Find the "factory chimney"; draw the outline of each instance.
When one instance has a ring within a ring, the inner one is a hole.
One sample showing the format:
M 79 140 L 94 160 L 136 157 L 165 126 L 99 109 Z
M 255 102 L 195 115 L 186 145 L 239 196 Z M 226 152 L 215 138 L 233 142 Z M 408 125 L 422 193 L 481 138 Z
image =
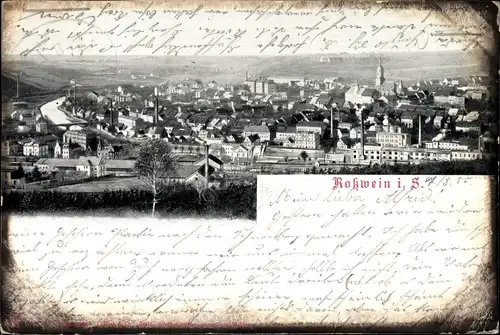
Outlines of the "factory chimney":
M 333 105 L 331 108 L 331 113 L 330 117 L 331 115 L 330 130 L 330 138 L 334 139 L 333 138 Z
M 205 185 L 207 189 L 209 186 L 209 146 L 210 145 L 206 144 L 205 163 Z
M 419 112 L 418 117 L 419 128 L 418 131 L 418 145 L 419 149 L 421 147 L 422 135 L 422 116 Z
M 111 126 L 114 125 L 114 115 L 113 102 L 114 101 L 110 100 L 110 124 Z
M 365 160 L 364 147 L 365 128 L 363 117 L 363 115 L 362 114 L 361 121 L 361 132 L 360 147 L 361 153 L 359 159 L 364 161 Z
M 245 79 L 247 82 L 249 78 L 248 74 L 248 70 L 246 70 Z
M 155 98 L 154 105 L 154 124 L 157 125 L 159 121 L 159 110 L 158 91 L 156 87 L 154 89 L 154 100 Z
M 19 98 L 20 94 L 19 96 L 20 89 L 19 91 L 20 83 L 20 75 L 21 74 L 17 73 L 17 89 L 16 93 L 17 91 L 16 97 Z

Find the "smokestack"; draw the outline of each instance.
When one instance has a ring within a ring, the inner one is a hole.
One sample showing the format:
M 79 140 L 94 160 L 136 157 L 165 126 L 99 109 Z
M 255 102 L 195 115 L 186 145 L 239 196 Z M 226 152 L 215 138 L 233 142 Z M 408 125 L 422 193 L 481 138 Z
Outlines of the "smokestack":
M 17 90 L 16 97 L 19 98 L 19 87 L 20 75 L 18 72 L 17 77 Z
M 333 140 L 333 107 L 331 107 L 331 115 L 330 130 L 330 136 Z
M 365 159 L 364 148 L 364 139 L 365 133 L 364 135 L 365 130 L 363 117 L 362 116 L 361 129 L 361 134 L 360 147 L 361 151 L 360 160 L 364 160 Z
M 113 106 L 113 102 L 111 99 L 110 106 L 110 125 L 113 125 L 114 123 L 114 117 Z
M 205 176 L 206 188 L 210 187 L 209 186 L 209 146 L 207 143 L 206 147 L 205 168 Z
M 158 90 L 156 86 L 154 89 L 154 100 L 155 98 L 154 105 L 154 123 L 155 125 L 158 124 L 159 120 L 159 111 Z
M 421 124 L 422 122 L 422 118 L 421 114 L 418 114 L 418 121 L 419 125 L 418 134 L 418 147 L 421 147 L 422 133 L 422 128 Z
M 246 70 L 245 80 L 248 81 L 248 77 L 249 79 L 248 74 L 248 70 Z
M 155 107 L 154 114 L 155 112 L 154 119 L 154 123 L 157 124 L 158 124 L 159 120 L 159 104 L 158 97 L 155 97 Z

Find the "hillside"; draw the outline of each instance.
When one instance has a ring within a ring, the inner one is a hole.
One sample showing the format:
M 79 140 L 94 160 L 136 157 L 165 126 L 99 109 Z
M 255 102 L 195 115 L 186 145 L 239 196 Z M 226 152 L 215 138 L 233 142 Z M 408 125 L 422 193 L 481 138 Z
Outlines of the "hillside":
M 15 75 L 7 73 L 2 73 L 1 75 L 2 99 L 8 98 L 7 99 L 16 97 L 17 91 L 17 81 Z M 21 77 L 19 88 L 20 96 L 24 96 L 38 93 L 46 91 L 46 89 L 35 84 L 24 81 Z
M 71 79 L 76 79 L 79 84 L 94 86 L 117 85 L 125 83 L 133 83 L 137 85 L 157 84 L 170 81 L 177 81 L 187 77 L 205 80 L 215 80 L 221 83 L 241 83 L 245 77 L 245 71 L 248 70 L 250 76 L 281 76 L 316 79 L 322 79 L 326 77 L 342 77 L 352 81 L 358 78 L 362 84 L 373 82 L 379 55 L 356 55 L 339 54 L 330 56 L 330 63 L 320 62 L 321 55 L 261 57 L 257 56 L 245 57 L 234 57 L 230 56 L 220 57 L 198 56 L 193 57 L 153 56 L 140 57 L 136 56 L 120 56 L 115 58 L 94 56 L 76 57 L 50 56 L 50 62 L 32 57 L 11 59 L 7 65 L 9 69 L 22 70 L 33 80 L 55 88 L 68 84 Z M 488 60 L 476 53 L 456 52 L 422 53 L 390 54 L 382 55 L 386 80 L 402 80 L 408 82 L 429 79 L 440 79 L 450 76 L 484 75 L 489 72 Z

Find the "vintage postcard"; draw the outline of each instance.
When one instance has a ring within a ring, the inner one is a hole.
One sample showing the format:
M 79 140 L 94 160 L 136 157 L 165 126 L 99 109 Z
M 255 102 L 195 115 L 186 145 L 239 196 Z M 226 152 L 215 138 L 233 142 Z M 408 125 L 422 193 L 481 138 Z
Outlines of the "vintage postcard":
M 498 43 L 497 5 L 488 2 L 412 1 L 194 1 L 14 1 L 2 3 L 2 237 L 1 328 L 8 332 L 72 332 L 175 329 L 202 331 L 258 329 L 263 331 L 318 330 L 325 332 L 402 331 L 450 332 L 498 330 L 496 253 L 498 146 Z

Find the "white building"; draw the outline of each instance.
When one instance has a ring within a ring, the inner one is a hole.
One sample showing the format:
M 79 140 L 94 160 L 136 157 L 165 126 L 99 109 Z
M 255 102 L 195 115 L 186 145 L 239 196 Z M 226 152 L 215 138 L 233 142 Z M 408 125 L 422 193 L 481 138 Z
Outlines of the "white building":
M 382 145 L 382 146 L 393 147 L 406 147 L 410 145 L 411 143 L 411 139 L 409 134 L 405 133 L 383 132 L 377 132 L 376 135 L 376 142 Z
M 369 104 L 377 100 L 380 96 L 379 92 L 373 88 L 364 87 L 360 87 L 357 81 L 356 84 L 348 90 L 345 94 L 345 98 L 346 102 L 351 102 L 355 104 Z
M 294 147 L 308 149 L 316 149 L 319 147 L 320 143 L 320 134 L 316 132 L 297 132 L 296 135 L 295 140 Z
M 258 135 L 260 140 L 263 141 L 270 141 L 271 139 L 271 135 L 270 131 L 268 127 L 264 125 L 262 126 L 250 125 L 244 127 L 243 135 L 246 137 L 254 135 Z
M 77 162 L 76 166 L 76 170 L 85 172 L 86 176 L 92 178 L 101 177 L 106 175 L 106 169 L 105 160 L 101 157 L 80 157 Z
M 54 148 L 54 158 L 61 158 L 62 156 L 62 148 L 59 142 L 60 141 L 57 141 Z
M 308 122 L 304 121 L 301 121 L 297 123 L 296 128 L 297 133 L 302 132 L 310 132 L 317 133 L 321 135 L 322 135 L 325 128 L 325 124 L 323 122 L 319 121 L 312 121 Z
M 23 149 L 23 155 L 26 156 L 44 157 L 48 157 L 48 146 L 47 144 L 36 141 L 32 141 L 24 144 Z

